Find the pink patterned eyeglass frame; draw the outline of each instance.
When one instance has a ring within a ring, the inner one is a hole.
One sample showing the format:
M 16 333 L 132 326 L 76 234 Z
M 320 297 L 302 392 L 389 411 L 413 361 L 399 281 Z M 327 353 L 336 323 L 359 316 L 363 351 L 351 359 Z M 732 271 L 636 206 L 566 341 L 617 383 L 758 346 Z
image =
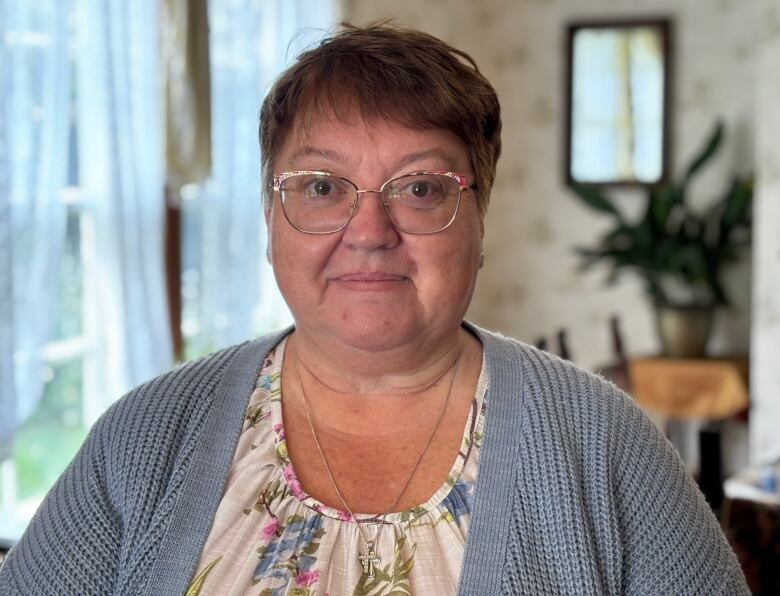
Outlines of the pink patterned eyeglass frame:
M 459 187 L 458 203 L 450 220 L 441 228 L 427 232 L 411 232 L 403 229 L 395 222 L 389 212 L 387 204 L 383 201 L 383 206 L 393 226 L 401 232 L 416 235 L 426 235 L 438 233 L 449 227 L 455 219 L 459 210 L 462 192 L 477 189 L 476 184 L 466 185 L 466 175 L 450 171 L 414 171 L 391 178 L 381 185 L 378 190 L 368 189 L 360 189 L 353 182 L 348 179 L 330 172 L 313 170 L 296 170 L 281 173 L 273 176 L 271 189 L 276 192 L 280 191 L 282 183 L 288 178 L 299 175 L 321 175 L 338 178 L 347 182 L 355 188 L 358 197 L 362 194 L 382 194 L 385 187 L 390 183 L 400 178 L 408 176 L 433 175 L 445 176 L 457 180 Z M 347 226 L 358 209 L 353 208 L 349 217 L 340 227 L 334 230 L 319 232 L 303 230 L 291 222 L 284 208 L 284 204 L 282 201 L 282 209 L 288 222 L 294 228 L 302 233 L 320 235 L 339 232 Z
M 477 188 L 474 185 L 470 186 L 466 185 L 466 176 L 459 173 L 448 171 L 414 171 L 394 177 L 387 181 L 377 190 L 372 190 L 366 189 L 362 190 L 358 189 L 357 193 L 381 193 L 383 189 L 388 183 L 405 176 L 426 175 L 441 175 L 453 178 L 458 181 L 461 191 Z M 333 176 L 345 180 L 357 188 L 357 186 L 346 178 L 324 171 L 300 170 L 284 172 L 273 176 L 272 190 L 279 191 L 281 183 L 285 180 L 293 176 L 300 175 L 322 175 Z

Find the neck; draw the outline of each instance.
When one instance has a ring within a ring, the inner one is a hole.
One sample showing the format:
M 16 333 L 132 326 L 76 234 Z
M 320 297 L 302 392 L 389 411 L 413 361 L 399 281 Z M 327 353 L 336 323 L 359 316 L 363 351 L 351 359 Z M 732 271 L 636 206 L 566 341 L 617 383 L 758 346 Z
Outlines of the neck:
M 342 345 L 336 345 L 324 338 L 310 334 L 297 328 L 288 341 L 288 350 L 292 349 L 295 359 L 305 371 L 333 393 L 364 397 L 400 395 L 411 395 L 423 392 L 435 385 L 452 367 L 465 346 L 465 331 L 459 328 L 444 336 L 428 339 L 413 345 L 406 345 L 381 352 L 369 352 Z

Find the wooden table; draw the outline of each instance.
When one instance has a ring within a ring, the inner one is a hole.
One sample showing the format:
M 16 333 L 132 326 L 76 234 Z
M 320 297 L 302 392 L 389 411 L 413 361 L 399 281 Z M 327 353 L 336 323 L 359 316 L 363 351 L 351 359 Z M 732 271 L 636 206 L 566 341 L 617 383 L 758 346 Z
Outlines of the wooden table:
M 691 360 L 662 358 L 642 358 L 629 361 L 629 369 L 631 392 L 638 405 L 649 412 L 656 413 L 675 420 L 702 420 L 717 421 L 726 419 L 746 410 L 749 404 L 748 383 L 748 360 L 741 358 Z

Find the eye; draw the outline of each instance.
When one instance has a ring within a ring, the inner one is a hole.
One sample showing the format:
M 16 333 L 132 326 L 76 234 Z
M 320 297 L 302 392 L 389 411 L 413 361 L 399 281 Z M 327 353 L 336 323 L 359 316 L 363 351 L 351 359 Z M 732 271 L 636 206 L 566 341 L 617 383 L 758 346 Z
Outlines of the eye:
M 446 193 L 441 180 L 437 177 L 432 175 L 430 176 L 414 176 L 399 178 L 396 192 L 396 196 L 405 198 L 408 200 L 415 200 L 424 199 L 428 201 L 441 198 Z
M 415 196 L 422 198 L 430 195 L 434 190 L 431 183 L 427 181 L 420 180 L 414 182 L 409 185 L 409 192 Z
M 330 194 L 333 190 L 332 185 L 330 181 L 322 178 L 318 178 L 320 179 L 315 179 L 310 182 L 307 189 L 307 194 L 311 196 L 326 196 Z

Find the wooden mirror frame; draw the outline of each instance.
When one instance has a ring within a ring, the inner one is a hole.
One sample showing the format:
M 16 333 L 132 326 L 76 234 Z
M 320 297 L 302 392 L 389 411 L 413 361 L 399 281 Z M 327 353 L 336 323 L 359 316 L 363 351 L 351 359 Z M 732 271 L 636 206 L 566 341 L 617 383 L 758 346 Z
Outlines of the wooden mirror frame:
M 570 23 L 566 29 L 565 52 L 566 59 L 565 78 L 566 107 L 564 133 L 564 176 L 567 185 L 591 186 L 636 187 L 653 186 L 667 182 L 670 176 L 672 119 L 671 114 L 672 83 L 672 27 L 671 20 L 667 18 L 647 18 L 641 19 L 607 20 L 583 20 Z M 640 27 L 645 28 L 649 27 L 657 29 L 662 39 L 663 59 L 663 98 L 661 174 L 659 178 L 651 182 L 621 179 L 583 182 L 575 180 L 572 175 L 572 152 L 574 40 L 576 33 L 584 29 L 631 29 Z

